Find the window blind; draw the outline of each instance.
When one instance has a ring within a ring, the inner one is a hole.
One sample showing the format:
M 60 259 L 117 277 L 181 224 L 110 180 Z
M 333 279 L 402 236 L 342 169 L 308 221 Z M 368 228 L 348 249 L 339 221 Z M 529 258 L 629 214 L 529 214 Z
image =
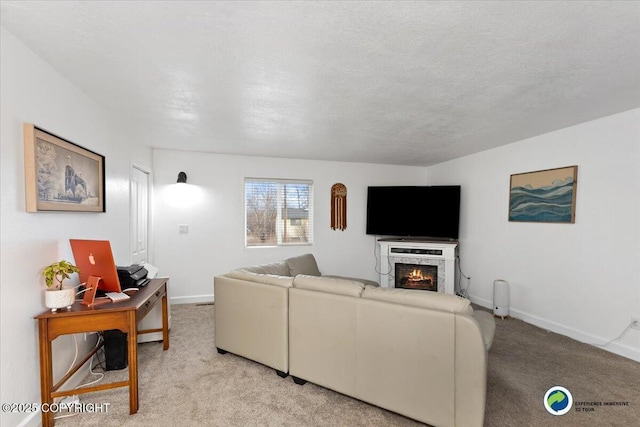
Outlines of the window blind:
M 294 180 L 245 178 L 245 246 L 307 245 L 313 243 L 313 208 L 312 204 L 313 196 L 312 192 L 313 182 L 308 180 Z

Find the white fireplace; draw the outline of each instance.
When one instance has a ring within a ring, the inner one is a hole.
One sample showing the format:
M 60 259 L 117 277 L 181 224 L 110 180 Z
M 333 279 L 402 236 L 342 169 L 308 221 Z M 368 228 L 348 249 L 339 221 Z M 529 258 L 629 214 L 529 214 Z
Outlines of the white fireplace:
M 422 282 L 430 284 L 433 280 L 434 290 L 441 293 L 455 294 L 456 272 L 455 266 L 458 242 L 447 242 L 419 240 L 380 239 L 378 243 L 380 248 L 380 286 L 392 288 L 396 287 L 398 277 L 395 275 L 401 271 L 409 270 L 413 271 L 422 270 L 419 266 L 432 266 L 437 268 L 437 273 Z M 426 289 L 430 286 L 421 286 L 420 289 Z M 423 270 L 435 270 L 433 267 Z M 407 270 L 406 266 L 411 266 Z

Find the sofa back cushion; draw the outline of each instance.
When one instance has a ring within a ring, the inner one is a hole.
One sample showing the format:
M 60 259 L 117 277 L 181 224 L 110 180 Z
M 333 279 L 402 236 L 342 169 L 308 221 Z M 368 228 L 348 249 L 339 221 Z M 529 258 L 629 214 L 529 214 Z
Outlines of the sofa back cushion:
M 214 313 L 215 345 L 219 348 L 250 359 L 284 372 L 289 371 L 288 340 L 288 295 L 290 288 L 265 284 L 252 281 L 240 280 L 224 275 L 214 277 L 215 308 Z
M 322 277 L 337 278 L 348 280 L 351 280 L 363 283 L 366 287 L 379 287 L 379 284 L 373 280 L 358 278 L 344 276 L 334 275 L 322 275 Z
M 467 314 L 472 314 L 473 310 L 468 299 L 453 295 L 421 290 L 415 290 L 395 288 L 385 288 L 367 287 L 364 291 L 361 296 L 363 298 L 389 302 L 406 305 L 456 313 Z
M 316 276 L 322 276 L 318 268 L 315 258 L 312 254 L 305 254 L 303 255 L 289 258 L 284 260 L 289 269 L 291 277 L 294 277 L 301 274 L 305 275 Z
M 467 427 L 474 424 L 457 424 L 454 416 L 456 407 L 466 404 L 455 400 L 456 344 L 455 318 L 463 317 L 442 311 L 362 298 L 355 299 L 357 334 L 356 340 L 357 370 L 357 398 L 418 420 L 432 426 Z M 430 291 L 415 291 L 426 293 Z
M 284 287 L 292 287 L 293 278 L 289 276 L 281 276 L 270 274 L 264 274 L 252 272 L 245 269 L 238 269 L 240 270 L 235 270 L 226 274 L 227 277 L 253 282 L 266 284 L 279 286 Z
M 289 268 L 287 264 L 283 261 L 281 262 L 273 263 L 254 266 L 242 268 L 242 270 L 257 273 L 263 274 L 267 274 L 281 276 L 291 276 Z
M 363 283 L 357 281 L 335 278 L 311 276 L 307 275 L 296 275 L 293 281 L 293 287 L 296 288 L 323 292 L 349 296 L 359 297 L 362 293 L 365 286 Z

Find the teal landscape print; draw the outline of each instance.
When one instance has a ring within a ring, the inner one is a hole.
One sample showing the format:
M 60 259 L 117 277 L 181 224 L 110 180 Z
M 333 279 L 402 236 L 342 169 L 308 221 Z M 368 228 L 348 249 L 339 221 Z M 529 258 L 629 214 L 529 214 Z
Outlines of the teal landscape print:
M 524 222 L 575 223 L 575 208 L 577 177 L 577 166 L 559 168 L 511 175 L 509 207 L 509 221 Z

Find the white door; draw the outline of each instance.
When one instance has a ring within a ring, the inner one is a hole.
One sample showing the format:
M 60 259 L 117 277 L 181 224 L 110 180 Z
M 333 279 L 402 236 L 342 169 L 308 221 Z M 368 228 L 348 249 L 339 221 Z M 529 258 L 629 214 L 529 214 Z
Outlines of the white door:
M 131 239 L 130 244 L 132 252 L 131 260 L 132 264 L 143 264 L 149 262 L 149 237 L 148 233 L 149 227 L 149 191 L 150 179 L 149 172 L 143 170 L 133 165 L 131 179 L 131 200 L 130 207 Z
M 134 165 L 132 168 L 131 181 L 131 216 L 130 220 L 131 224 L 131 247 L 132 253 L 131 260 L 133 264 L 145 264 L 150 262 L 149 245 L 149 233 L 150 216 L 149 209 L 151 180 L 149 172 Z M 157 329 L 162 328 L 162 316 L 161 305 L 158 303 L 138 325 L 138 330 Z M 138 335 L 138 342 L 162 341 L 162 332 L 155 332 L 153 333 Z M 169 328 L 171 324 L 171 315 L 170 306 L 168 306 L 169 316 Z

